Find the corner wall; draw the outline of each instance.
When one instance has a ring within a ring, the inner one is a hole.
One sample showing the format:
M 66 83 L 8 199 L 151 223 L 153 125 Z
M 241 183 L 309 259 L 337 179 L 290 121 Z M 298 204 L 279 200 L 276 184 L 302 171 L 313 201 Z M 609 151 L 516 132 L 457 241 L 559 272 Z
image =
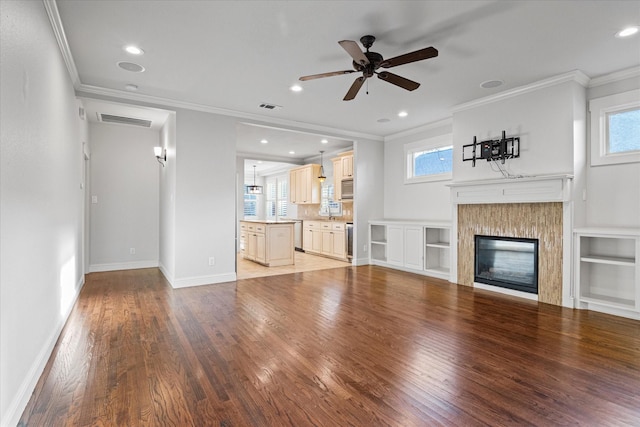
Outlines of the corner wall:
M 41 374 L 83 283 L 83 241 L 84 191 L 81 185 L 84 180 L 84 160 L 82 143 L 86 130 L 79 118 L 78 105 L 70 79 L 42 1 L 0 1 L 0 236 L 0 424 L 4 426 L 16 425 Z

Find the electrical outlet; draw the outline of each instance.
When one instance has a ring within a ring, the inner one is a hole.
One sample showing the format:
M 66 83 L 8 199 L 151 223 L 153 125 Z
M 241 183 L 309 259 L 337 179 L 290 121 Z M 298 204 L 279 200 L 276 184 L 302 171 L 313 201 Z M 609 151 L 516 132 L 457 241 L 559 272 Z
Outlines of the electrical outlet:
M 368 249 L 366 244 L 364 245 L 363 246 L 363 251 L 366 253 Z
M 133 255 L 136 253 L 136 249 L 134 248 L 130 248 L 130 254 Z
M 215 264 L 215 257 L 209 257 L 208 264 L 210 266 L 214 266 Z
M 93 204 L 97 204 L 98 202 L 98 196 L 92 196 L 91 199 L 91 203 Z

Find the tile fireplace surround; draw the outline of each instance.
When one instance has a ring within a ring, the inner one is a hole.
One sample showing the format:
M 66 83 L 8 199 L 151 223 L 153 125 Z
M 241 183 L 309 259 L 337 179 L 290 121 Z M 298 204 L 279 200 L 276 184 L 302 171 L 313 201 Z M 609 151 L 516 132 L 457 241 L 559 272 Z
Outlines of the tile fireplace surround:
M 571 178 L 570 174 L 550 176 L 511 179 L 506 179 L 451 183 L 452 201 L 456 206 L 454 226 L 457 237 L 457 283 L 468 286 L 474 286 L 474 238 L 476 234 L 495 236 L 539 239 L 538 301 L 556 305 L 573 306 L 570 286 L 571 270 Z

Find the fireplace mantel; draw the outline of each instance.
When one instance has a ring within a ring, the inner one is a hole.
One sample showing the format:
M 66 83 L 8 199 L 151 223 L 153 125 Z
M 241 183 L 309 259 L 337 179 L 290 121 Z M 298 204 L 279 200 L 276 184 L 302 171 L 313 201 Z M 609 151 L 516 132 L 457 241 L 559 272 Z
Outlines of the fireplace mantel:
M 571 183 L 574 175 L 566 174 L 516 178 L 506 178 L 486 180 L 454 182 L 448 185 L 451 189 L 451 200 L 453 204 L 481 204 L 514 203 L 557 202 L 567 202 L 571 200 Z

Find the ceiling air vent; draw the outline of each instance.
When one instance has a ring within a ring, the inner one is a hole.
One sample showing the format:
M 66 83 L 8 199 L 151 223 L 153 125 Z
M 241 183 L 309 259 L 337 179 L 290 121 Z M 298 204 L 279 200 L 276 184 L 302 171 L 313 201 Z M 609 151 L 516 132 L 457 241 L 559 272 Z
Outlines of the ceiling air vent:
M 266 103 L 262 103 L 258 106 L 261 108 L 269 110 L 278 110 L 282 108 L 282 106 L 275 105 L 275 104 Z
M 128 117 L 118 116 L 106 114 L 98 114 L 100 122 L 109 123 L 124 124 L 144 127 L 149 128 L 151 127 L 152 123 L 150 120 L 140 119 Z

